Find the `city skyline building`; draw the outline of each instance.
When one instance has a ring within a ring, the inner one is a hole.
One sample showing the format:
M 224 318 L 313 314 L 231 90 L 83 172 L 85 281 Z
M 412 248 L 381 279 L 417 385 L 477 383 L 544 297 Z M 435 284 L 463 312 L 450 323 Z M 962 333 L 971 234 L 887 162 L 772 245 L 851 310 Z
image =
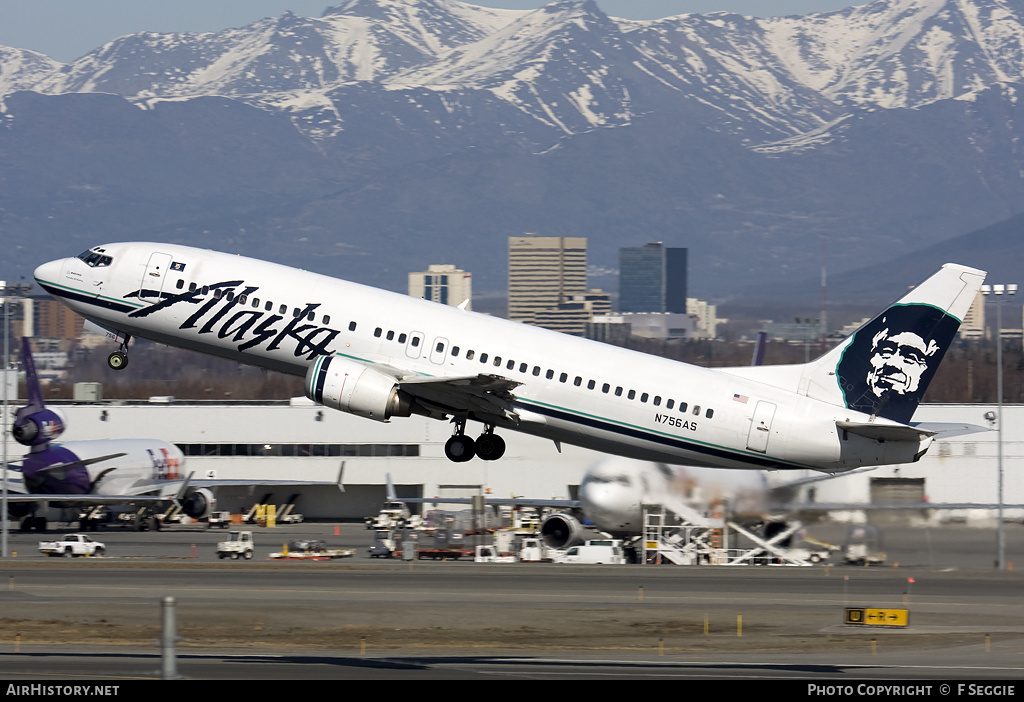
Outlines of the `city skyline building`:
M 686 314 L 687 288 L 687 265 L 688 249 L 665 247 L 660 241 L 639 247 L 624 247 L 619 249 L 620 272 L 619 277 L 619 311 L 625 313 L 665 313 Z
M 469 301 L 465 308 L 472 310 L 472 274 L 451 264 L 437 264 L 428 266 L 428 270 L 423 272 L 411 272 L 408 276 L 408 295 L 451 306 L 460 306 L 464 301 Z
M 583 237 L 544 237 L 528 235 L 508 237 L 508 319 L 548 327 L 538 321 L 539 316 L 550 313 L 575 296 L 587 294 L 586 279 L 586 258 L 587 240 Z

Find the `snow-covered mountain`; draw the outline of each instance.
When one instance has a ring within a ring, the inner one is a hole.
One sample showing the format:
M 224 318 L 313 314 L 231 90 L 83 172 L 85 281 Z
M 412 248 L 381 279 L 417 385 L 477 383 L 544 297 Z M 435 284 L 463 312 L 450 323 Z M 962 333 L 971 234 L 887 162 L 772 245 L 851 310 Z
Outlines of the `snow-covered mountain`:
M 111 230 L 107 209 L 132 193 L 113 229 L 136 230 L 141 221 L 187 240 L 226 230 L 264 238 L 270 247 L 289 231 L 301 231 L 311 250 L 281 246 L 281 256 L 397 256 L 396 269 L 446 248 L 460 251 L 500 288 L 502 263 L 484 255 L 505 235 L 531 231 L 587 234 L 595 262 L 614 265 L 617 246 L 663 239 L 702 248 L 691 259 L 710 262 L 694 279 L 713 289 L 728 289 L 725 274 L 755 279 L 767 265 L 800 276 L 816 268 L 822 235 L 834 240 L 833 266 L 849 268 L 886 254 L 879 241 L 921 247 L 1024 211 L 1024 174 L 1018 94 L 1024 83 L 1024 0 L 881 0 L 831 13 L 759 19 L 719 12 L 634 22 L 605 16 L 592 0 L 560 0 L 534 11 L 494 10 L 452 0 L 349 0 L 312 19 L 288 13 L 238 28 L 203 34 L 135 34 L 111 42 L 67 65 L 31 52 L 0 47 L 0 178 L 21 179 L 0 196 L 0 226 L 50 232 L 62 219 L 28 211 L 26 183 L 38 183 L 44 201 L 77 203 L 80 235 Z M 150 159 L 155 199 L 181 202 L 132 213 L 143 182 L 139 160 L 126 164 L 125 141 L 139 158 Z M 182 160 L 198 143 L 218 178 L 198 177 Z M 122 129 L 111 136 L 81 116 L 115 115 Z M 411 227 L 426 232 L 412 245 L 399 239 Z M 356 223 L 369 237 L 331 225 L 340 220 Z M 278 161 L 271 170 L 253 160 L 270 152 Z M 454 232 L 453 221 L 475 233 L 473 243 Z M 117 179 L 126 169 L 137 173 L 129 185 Z M 49 160 L 65 164 L 60 174 L 45 169 Z M 46 139 L 46 128 L 68 138 Z
M 32 89 L 44 93 L 109 92 L 137 101 L 219 95 L 298 114 L 312 108 L 320 113 L 316 135 L 337 134 L 322 122 L 330 91 L 357 83 L 362 90 L 431 90 L 441 95 L 482 91 L 563 134 L 629 123 L 635 115 L 653 108 L 642 100 L 649 93 L 658 102 L 671 90 L 676 98 L 710 106 L 720 114 L 719 127 L 736 132 L 753 130 L 751 144 L 819 129 L 854 108 L 912 108 L 935 100 L 961 97 L 996 83 L 1024 81 L 1024 4 L 1019 0 L 882 0 L 832 13 L 761 20 L 723 13 L 684 15 L 646 22 L 608 19 L 591 0 L 561 0 L 535 11 L 494 10 L 451 0 L 351 0 L 311 19 L 287 13 L 236 29 L 200 34 L 137 34 L 120 38 L 65 66 L 29 53 L 6 49 L 0 64 L 0 90 Z M 341 129 L 345 110 L 335 105 Z

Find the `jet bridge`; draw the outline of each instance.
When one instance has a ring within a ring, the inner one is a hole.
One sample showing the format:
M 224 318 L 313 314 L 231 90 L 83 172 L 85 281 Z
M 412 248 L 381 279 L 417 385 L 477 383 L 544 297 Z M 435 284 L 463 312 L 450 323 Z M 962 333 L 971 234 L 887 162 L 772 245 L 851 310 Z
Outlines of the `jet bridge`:
M 815 560 L 802 552 L 786 548 L 787 540 L 802 528 L 802 523 L 794 521 L 767 539 L 742 526 L 717 514 L 707 517 L 688 507 L 684 516 L 663 504 L 643 504 L 644 527 L 641 539 L 641 562 L 647 564 L 671 563 L 677 565 L 723 565 L 727 566 L 769 564 L 808 566 Z M 740 548 L 726 548 L 733 534 L 746 545 Z

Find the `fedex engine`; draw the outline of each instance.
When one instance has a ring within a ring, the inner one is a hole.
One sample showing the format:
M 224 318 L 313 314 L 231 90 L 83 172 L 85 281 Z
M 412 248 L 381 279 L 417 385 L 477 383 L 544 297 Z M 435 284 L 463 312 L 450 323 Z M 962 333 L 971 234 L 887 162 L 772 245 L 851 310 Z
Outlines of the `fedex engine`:
M 20 409 L 12 426 L 12 433 L 15 439 L 22 445 L 35 447 L 45 444 L 59 437 L 64 432 L 65 424 L 63 416 L 55 410 L 43 409 L 29 413 L 22 413 L 28 407 Z
M 209 489 L 204 488 L 200 488 L 190 492 L 180 501 L 182 510 L 185 514 L 194 519 L 200 519 L 207 516 L 216 509 L 216 501 L 214 495 Z
M 328 407 L 383 422 L 394 416 L 404 417 L 411 415 L 413 401 L 411 397 L 399 389 L 395 378 L 379 372 L 365 365 L 336 356 L 321 356 L 307 371 L 305 382 L 305 394 L 311 400 Z

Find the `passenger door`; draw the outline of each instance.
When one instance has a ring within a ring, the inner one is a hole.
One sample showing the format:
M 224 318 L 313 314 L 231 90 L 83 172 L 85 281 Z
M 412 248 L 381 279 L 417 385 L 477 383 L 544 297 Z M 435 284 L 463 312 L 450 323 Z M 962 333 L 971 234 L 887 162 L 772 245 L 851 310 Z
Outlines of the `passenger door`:
M 776 407 L 774 403 L 759 401 L 756 406 L 748 436 L 747 448 L 761 453 L 766 453 Z
M 150 258 L 140 284 L 139 299 L 153 303 L 160 300 L 163 288 L 167 279 L 172 259 L 171 255 L 155 252 Z
M 448 340 L 445 338 L 439 337 L 434 340 L 430 355 L 430 361 L 435 364 L 440 365 L 444 363 L 446 358 L 446 353 L 448 346 Z

